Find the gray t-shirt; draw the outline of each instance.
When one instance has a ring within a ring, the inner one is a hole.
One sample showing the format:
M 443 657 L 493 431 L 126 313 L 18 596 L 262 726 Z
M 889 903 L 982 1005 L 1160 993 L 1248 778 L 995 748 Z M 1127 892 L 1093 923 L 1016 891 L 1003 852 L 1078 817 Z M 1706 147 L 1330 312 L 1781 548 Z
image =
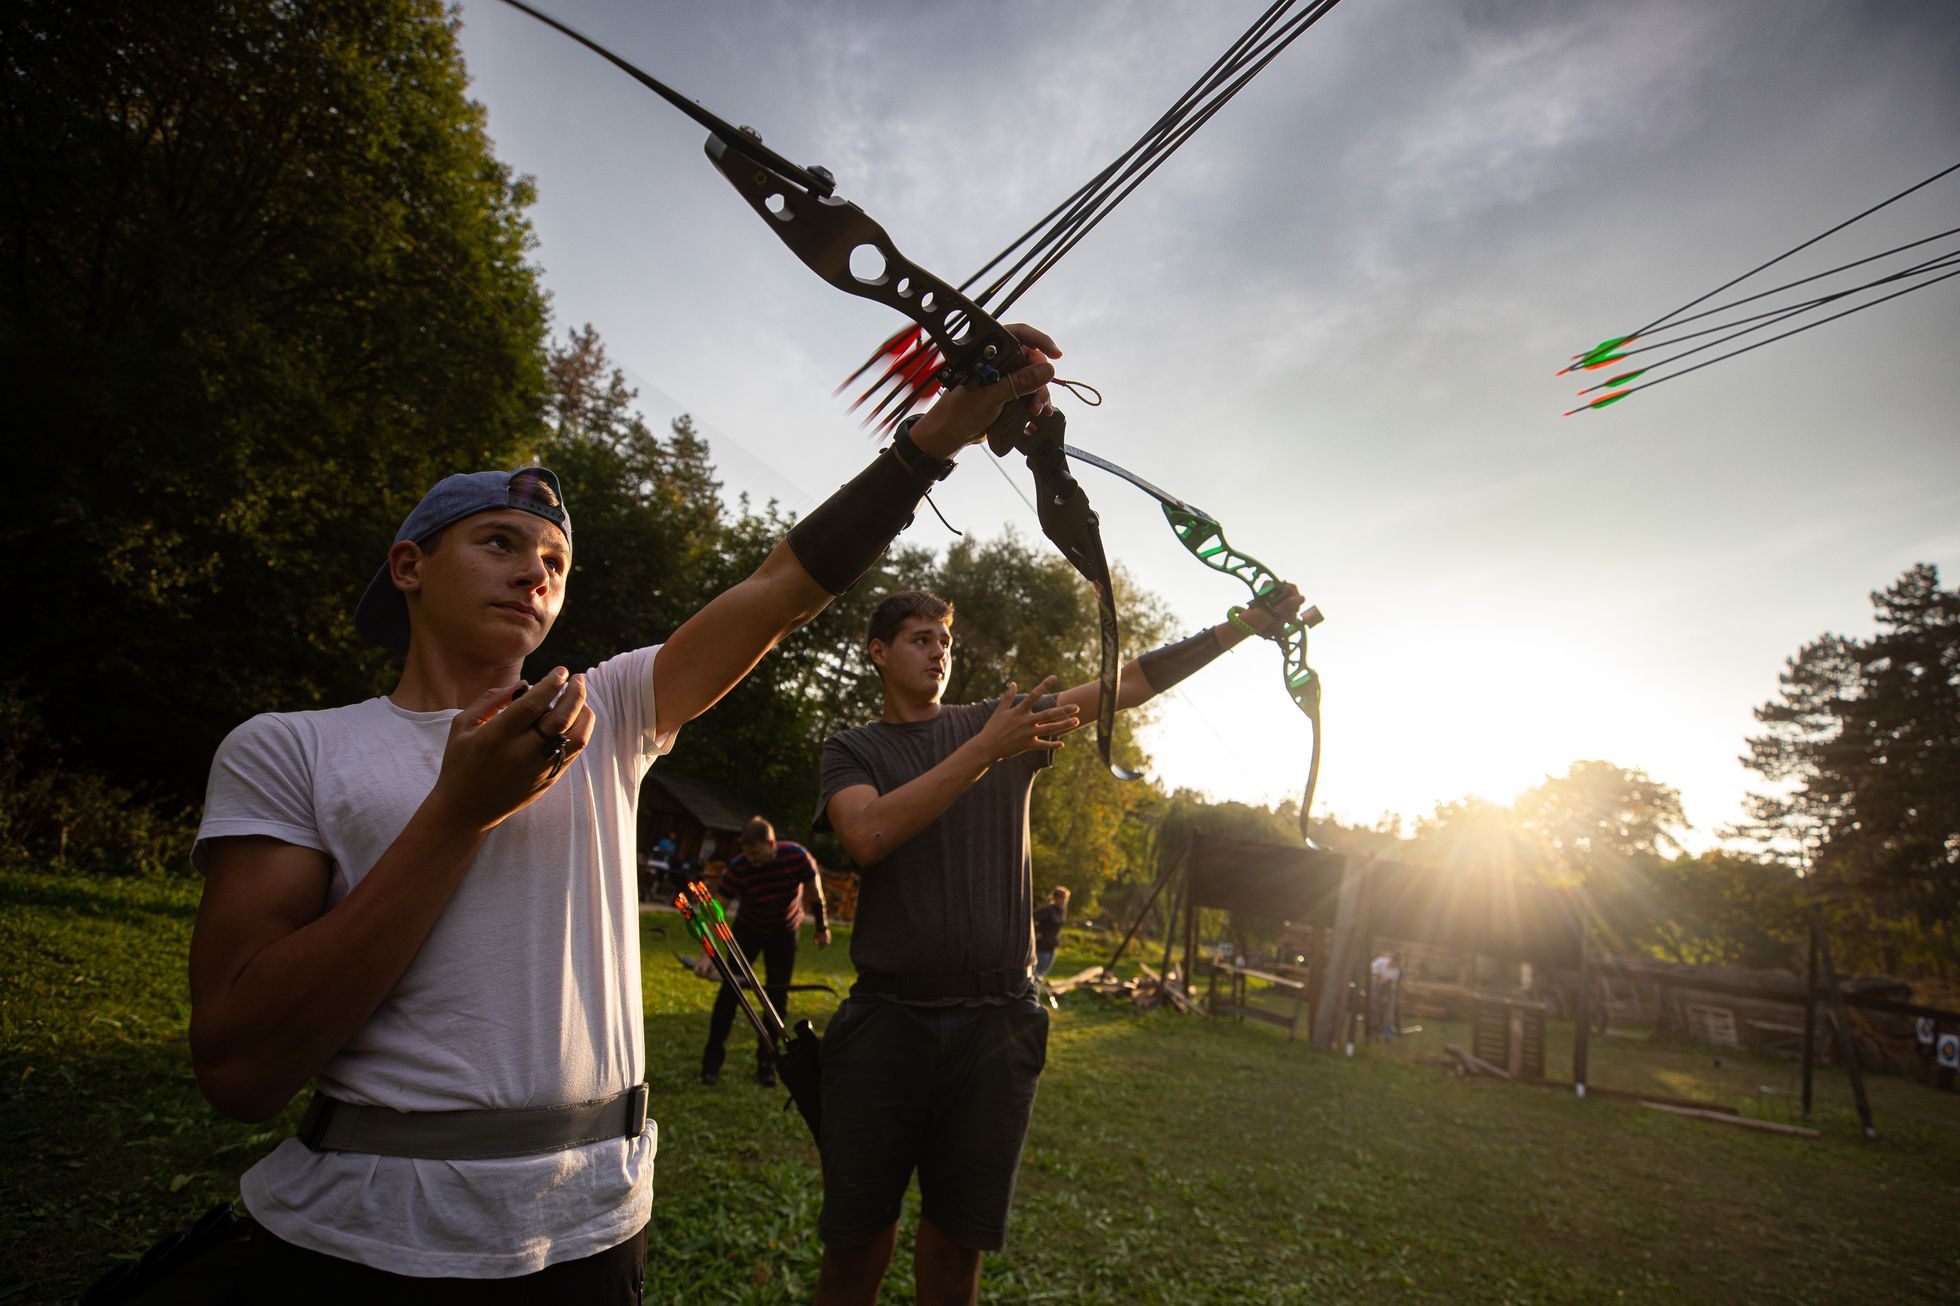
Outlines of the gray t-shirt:
M 1033 962 L 1031 865 L 1028 816 L 1032 780 L 1054 757 L 1049 750 L 1031 750 L 995 764 L 935 820 L 873 866 L 862 869 L 850 954 L 857 970 L 905 975 L 1026 970 Z M 846 788 L 866 784 L 886 794 L 930 770 L 983 728 L 1000 699 L 943 708 L 933 720 L 904 723 L 877 721 L 830 737 L 824 745 L 815 829 L 831 830 L 826 811 L 832 798 Z M 1036 704 L 1038 710 L 1054 703 L 1050 695 Z

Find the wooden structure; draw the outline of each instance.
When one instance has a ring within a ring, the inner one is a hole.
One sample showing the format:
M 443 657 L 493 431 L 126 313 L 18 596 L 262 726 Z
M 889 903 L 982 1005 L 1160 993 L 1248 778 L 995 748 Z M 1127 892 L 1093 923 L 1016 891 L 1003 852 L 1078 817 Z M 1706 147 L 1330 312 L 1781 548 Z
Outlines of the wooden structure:
M 1212 1015 L 1230 1015 L 1240 1020 L 1248 1017 L 1285 1028 L 1290 1041 L 1297 1037 L 1301 1014 L 1306 1010 L 1309 987 L 1308 979 L 1298 974 L 1283 974 L 1209 960 L 1204 963 L 1209 973 L 1207 984 L 1206 1008 Z M 1253 981 L 1265 983 L 1291 998 L 1291 1014 L 1283 1015 L 1249 1004 L 1248 985 Z M 1217 991 L 1220 978 L 1225 979 L 1227 996 L 1221 998 Z
M 1510 1077 L 1543 1080 L 1546 1073 L 1546 1024 L 1547 1004 L 1526 999 L 1484 993 L 1476 999 L 1472 1032 L 1472 1053 L 1481 1060 L 1504 1069 Z
M 1248 980 L 1276 984 L 1312 1015 L 1312 1043 L 1317 1048 L 1353 1047 L 1355 1026 L 1366 1020 L 1368 966 L 1375 939 L 1466 953 L 1474 976 L 1486 959 L 1539 971 L 1578 972 L 1572 999 L 1574 1092 L 1587 1095 L 1593 1005 L 1611 975 L 1624 976 L 1637 966 L 1595 957 L 1580 912 L 1568 893 L 1532 881 L 1424 868 L 1372 857 L 1352 857 L 1315 848 L 1194 835 L 1178 860 L 1160 879 L 1137 922 L 1167 887 L 1181 879 L 1166 932 L 1164 973 L 1168 977 L 1181 911 L 1184 976 L 1214 966 L 1210 1003 L 1218 1012 L 1290 1025 L 1288 1017 L 1252 1008 L 1245 993 Z M 1727 993 L 1804 1012 L 1795 1031 L 1803 1051 L 1804 1113 L 1809 1114 L 1817 1016 L 1824 1015 L 1848 1071 L 1865 1136 L 1874 1136 L 1852 1011 L 1928 1018 L 1934 1034 L 1960 1029 L 1960 1015 L 1870 993 L 1838 981 L 1821 917 L 1811 908 L 1811 974 L 1790 988 L 1729 982 L 1724 978 L 1676 977 L 1674 982 L 1701 995 Z M 1477 1012 L 1491 1024 L 1467 1059 L 1518 1078 L 1546 1082 L 1544 1023 L 1548 1007 L 1512 994 L 1483 992 L 1472 995 Z M 1226 968 L 1200 955 L 1198 919 L 1207 908 L 1283 921 L 1284 951 L 1309 955 L 1305 975 Z M 1730 1010 L 1705 1001 L 1692 1004 L 1704 1037 L 1742 1039 Z M 1138 929 L 1136 925 L 1100 973 L 1109 974 Z M 1765 1032 L 1787 1036 L 1793 1031 L 1782 1026 Z M 1224 998 L 1216 992 L 1221 980 L 1230 983 Z
M 1566 895 L 1533 882 L 1441 872 L 1375 857 L 1356 858 L 1319 849 L 1195 835 L 1152 893 L 1152 899 L 1181 875 L 1182 893 L 1174 896 L 1170 935 L 1175 936 L 1179 911 L 1183 920 L 1183 974 L 1194 975 L 1212 962 L 1199 956 L 1198 913 L 1209 908 L 1285 921 L 1285 939 L 1309 957 L 1304 976 L 1231 967 L 1212 970 L 1211 1004 L 1217 1012 L 1291 1024 L 1285 1016 L 1255 1009 L 1246 1001 L 1245 982 L 1255 980 L 1277 986 L 1295 1002 L 1295 1017 L 1311 1012 L 1311 1041 L 1320 1049 L 1352 1044 L 1354 1027 L 1364 1022 L 1372 942 L 1382 937 L 1550 969 L 1587 969 L 1579 916 Z M 1588 1048 L 1582 1011 L 1575 1047 L 1573 1082 L 1584 1091 Z M 1539 1018 L 1539 1072 L 1542 1076 L 1542 1013 Z M 1230 983 L 1226 997 L 1216 993 L 1220 981 Z
M 642 786 L 638 823 L 640 848 L 650 849 L 664 833 L 675 841 L 678 859 L 705 863 L 718 857 L 724 860 L 736 850 L 740 829 L 761 810 L 752 799 L 731 788 L 677 773 L 657 765 L 649 770 Z

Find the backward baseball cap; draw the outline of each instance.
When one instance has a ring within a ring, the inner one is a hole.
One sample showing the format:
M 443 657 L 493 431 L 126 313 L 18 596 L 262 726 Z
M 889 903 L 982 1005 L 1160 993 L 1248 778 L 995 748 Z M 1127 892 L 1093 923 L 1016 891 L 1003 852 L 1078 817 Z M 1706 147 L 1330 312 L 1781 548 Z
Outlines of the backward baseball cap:
M 558 526 L 570 542 L 571 526 L 556 475 L 546 468 L 533 466 L 511 471 L 494 470 L 454 474 L 440 480 L 405 518 L 390 544 L 411 541 L 420 544 L 445 527 L 477 513 L 508 508 L 529 512 Z M 398 650 L 409 648 L 410 625 L 405 596 L 393 583 L 386 557 L 355 608 L 355 629 L 368 642 Z

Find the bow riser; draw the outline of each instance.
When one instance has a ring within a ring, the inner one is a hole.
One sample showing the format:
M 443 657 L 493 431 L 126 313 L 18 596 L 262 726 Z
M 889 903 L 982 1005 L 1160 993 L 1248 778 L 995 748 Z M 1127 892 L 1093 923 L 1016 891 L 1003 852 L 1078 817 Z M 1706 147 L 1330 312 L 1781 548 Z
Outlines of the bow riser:
M 1017 339 L 974 301 L 901 253 L 883 228 L 854 204 L 834 196 L 818 195 L 796 181 L 749 159 L 721 138 L 711 135 L 703 148 L 714 165 L 792 253 L 834 288 L 891 308 L 913 321 L 930 336 L 945 362 L 931 378 L 944 387 L 991 384 L 1025 364 L 1025 354 Z M 1019 445 L 1029 412 L 1026 404 L 1010 404 L 988 433 L 996 455 Z M 916 383 L 913 394 L 885 420 L 893 422 L 921 398 Z M 878 263 L 876 275 L 862 276 L 851 267 L 854 254 L 865 265 Z

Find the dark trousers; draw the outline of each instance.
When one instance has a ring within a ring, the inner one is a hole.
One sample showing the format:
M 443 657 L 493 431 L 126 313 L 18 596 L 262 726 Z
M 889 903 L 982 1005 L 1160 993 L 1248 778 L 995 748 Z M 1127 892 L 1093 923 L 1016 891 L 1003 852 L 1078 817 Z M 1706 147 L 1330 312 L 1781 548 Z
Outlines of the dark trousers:
M 553 1264 L 534 1274 L 508 1279 L 431 1279 L 400 1276 L 295 1246 L 258 1227 L 253 1232 L 253 1253 L 262 1271 L 267 1296 L 243 1295 L 232 1300 L 345 1305 L 350 1302 L 382 1303 L 405 1302 L 480 1306 L 571 1302 L 636 1306 L 642 1299 L 646 1259 L 646 1228 L 613 1248 L 578 1260 Z
M 765 991 L 779 1014 L 788 1019 L 788 992 L 796 957 L 798 938 L 795 930 L 769 934 L 745 929 L 738 919 L 731 927 L 737 944 L 761 973 Z M 738 997 L 732 986 L 723 983 L 714 1004 L 707 1043 L 703 1051 L 702 1068 L 704 1072 L 718 1071 L 725 1060 L 725 1044 L 737 1015 Z M 760 1065 L 767 1055 L 767 1046 L 758 1038 L 756 1056 Z M 756 1004 L 756 995 L 751 991 L 746 994 L 752 1004 Z

